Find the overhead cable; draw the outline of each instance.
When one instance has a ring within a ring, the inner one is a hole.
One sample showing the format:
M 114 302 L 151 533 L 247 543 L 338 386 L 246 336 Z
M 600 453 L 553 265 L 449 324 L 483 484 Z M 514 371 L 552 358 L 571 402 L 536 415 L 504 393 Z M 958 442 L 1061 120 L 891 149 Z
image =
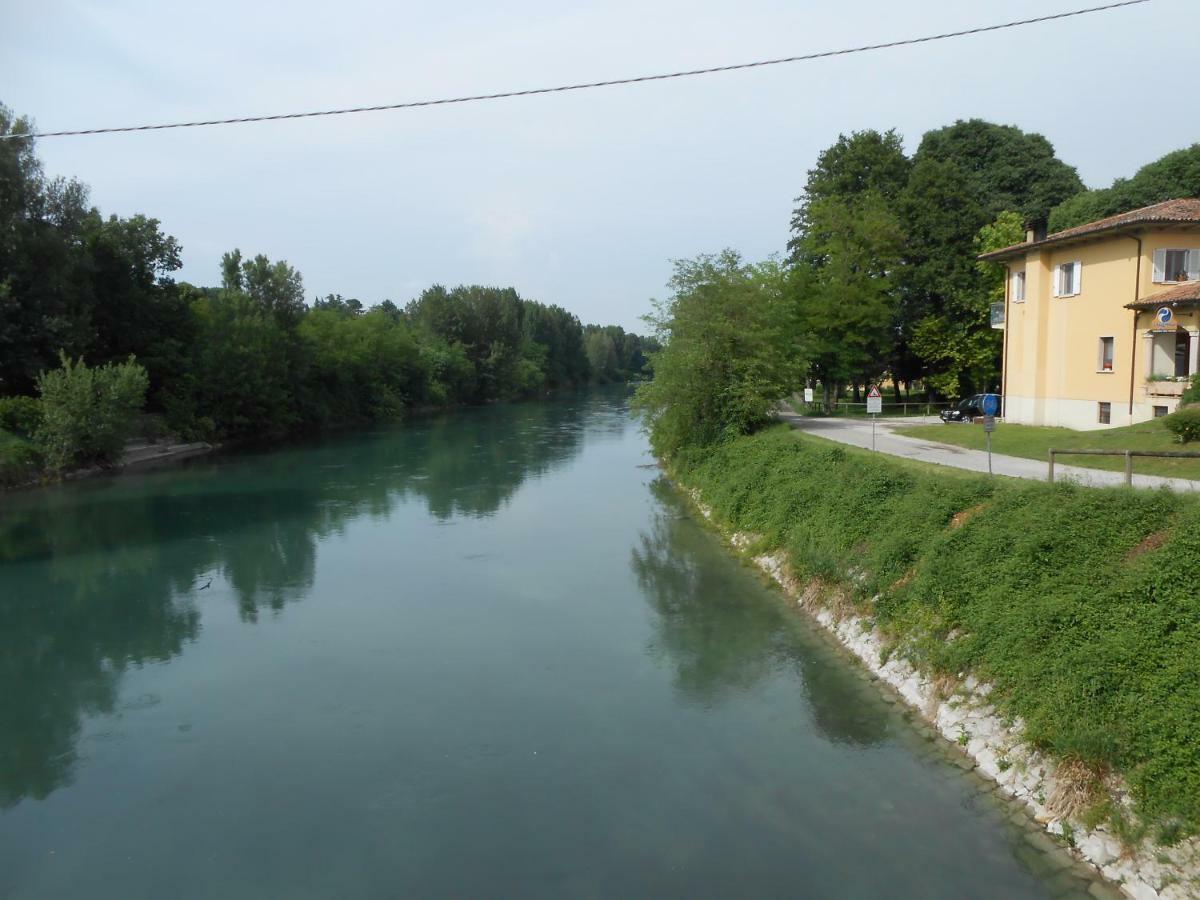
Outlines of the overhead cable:
M 325 110 L 129 126 L 35 132 L 27 134 L 0 134 L 0 139 L 41 138 L 152 131 L 311 118 L 449 105 L 559 93 L 675 79 L 815 60 L 928 43 L 1075 17 L 1147 3 L 1152 0 L 1123 0 L 1108 4 L 951 32 L 794 56 L 664 73 L 539 88 L 488 93 L 439 99 L 413 101 Z

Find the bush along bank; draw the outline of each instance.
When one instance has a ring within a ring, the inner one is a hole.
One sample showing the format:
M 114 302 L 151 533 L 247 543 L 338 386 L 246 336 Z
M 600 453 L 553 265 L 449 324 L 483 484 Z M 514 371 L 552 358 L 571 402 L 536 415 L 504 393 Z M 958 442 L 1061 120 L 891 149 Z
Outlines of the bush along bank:
M 970 755 L 979 770 L 1025 804 L 1034 818 L 1133 897 L 1200 897 L 1200 604 L 1195 587 L 1200 567 L 1200 502 L 1184 495 L 1006 481 L 926 469 L 773 429 L 701 449 L 685 448 L 671 459 L 671 476 L 684 485 L 720 529 L 878 675 Z

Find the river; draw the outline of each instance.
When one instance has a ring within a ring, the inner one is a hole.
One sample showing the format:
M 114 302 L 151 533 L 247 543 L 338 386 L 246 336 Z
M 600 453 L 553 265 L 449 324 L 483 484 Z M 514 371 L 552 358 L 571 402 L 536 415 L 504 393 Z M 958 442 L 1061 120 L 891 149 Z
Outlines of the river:
M 13 898 L 701 897 L 998 898 L 1086 896 L 1064 857 L 1039 852 L 1006 808 L 970 779 L 809 622 L 696 522 L 655 467 L 622 389 L 545 402 L 471 410 L 269 452 L 213 458 L 166 470 L 0 496 L 0 897 Z

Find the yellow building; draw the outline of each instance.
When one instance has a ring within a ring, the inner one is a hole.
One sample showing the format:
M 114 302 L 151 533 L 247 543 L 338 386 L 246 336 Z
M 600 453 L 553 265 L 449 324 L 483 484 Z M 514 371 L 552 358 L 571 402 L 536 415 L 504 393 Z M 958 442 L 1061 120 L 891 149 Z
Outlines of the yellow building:
M 1190 376 L 1200 370 L 1200 198 L 1164 202 L 1046 236 L 1031 229 L 1024 243 L 982 255 L 982 259 L 1003 263 L 1007 267 L 1002 386 L 1005 420 L 1016 423 L 1090 429 L 1130 424 L 1173 412 Z

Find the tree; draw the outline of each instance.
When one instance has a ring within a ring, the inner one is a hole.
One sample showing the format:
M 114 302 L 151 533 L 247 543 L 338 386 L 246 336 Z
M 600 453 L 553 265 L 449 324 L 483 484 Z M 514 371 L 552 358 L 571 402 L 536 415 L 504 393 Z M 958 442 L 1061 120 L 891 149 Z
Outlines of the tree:
M 106 221 L 97 214 L 89 216 L 84 235 L 90 262 L 92 339 L 89 344 L 89 356 L 100 362 L 117 361 L 135 355 L 148 372 L 151 396 L 156 398 L 164 384 L 182 375 L 188 347 L 195 335 L 186 301 L 182 298 L 170 274 L 181 267 L 181 247 L 174 238 L 161 232 L 159 220 L 139 215 L 126 219 L 110 216 Z
M 638 387 L 635 405 L 645 414 L 654 452 L 669 458 L 686 447 L 698 447 L 751 431 L 767 420 L 775 402 L 796 387 L 807 361 L 799 348 L 795 306 L 786 290 L 787 272 L 777 260 L 747 265 L 735 251 L 726 250 L 719 254 L 676 261 L 669 300 L 653 302 L 655 312 L 646 317 L 664 346 L 653 358 L 654 379 Z
M 868 193 L 891 209 L 906 185 L 911 165 L 903 150 L 901 137 L 894 129 L 882 133 L 872 129 L 839 136 L 838 140 L 819 155 L 816 166 L 808 172 L 805 190 L 797 200 L 791 223 L 792 236 L 788 247 L 794 261 L 820 262 L 811 256 L 812 238 L 820 243 L 819 222 L 813 219 L 813 207 L 829 201 L 851 203 Z
M 90 368 L 80 359 L 73 361 L 63 354 L 60 368 L 43 373 L 38 379 L 42 416 L 35 438 L 49 467 L 56 473 L 90 464 L 108 465 L 117 461 L 145 400 L 148 383 L 146 372 L 132 357 L 125 362 Z
M 1172 199 L 1200 197 L 1200 142 L 1170 153 L 1157 160 L 1142 167 L 1131 179 L 1118 179 L 1108 188 L 1081 192 L 1067 199 L 1054 208 L 1049 219 L 1050 231 L 1063 230 L 1103 218 Z
M 1084 188 L 1075 168 L 1057 159 L 1052 145 L 1043 135 L 1025 132 L 1014 126 L 994 124 L 980 119 L 971 119 L 925 133 L 914 157 L 914 166 L 929 158 L 958 165 L 964 176 L 964 187 L 981 210 L 984 221 L 962 225 L 970 240 L 984 224 L 1006 210 L 1015 211 L 1027 221 L 1046 219 L 1053 208 Z
M 299 272 L 282 260 L 273 263 L 264 255 L 260 254 L 249 260 L 243 260 L 240 249 L 236 249 L 222 256 L 222 285 L 228 291 L 237 291 L 243 293 L 271 314 L 286 328 L 295 327 L 305 309 L 302 279 Z
M 893 297 L 897 246 L 901 233 L 897 208 L 912 169 L 897 132 L 867 130 L 844 135 L 819 155 L 816 166 L 808 172 L 805 190 L 797 200 L 789 246 L 791 262 L 798 267 L 793 280 L 812 348 L 813 366 L 810 376 L 823 382 L 828 403 L 830 390 L 851 379 L 856 387 L 890 367 L 894 373 L 907 357 L 894 320 L 898 309 Z
M 452 346 L 460 345 L 474 368 L 473 385 L 465 402 L 478 403 L 520 395 L 515 388 L 522 344 L 523 303 L 515 289 L 477 286 L 460 286 L 450 290 L 437 284 L 423 292 L 406 310 L 409 317 L 420 329 Z
M 1024 221 L 1044 219 L 1052 207 L 1082 188 L 1076 171 L 1055 157 L 1053 147 L 1043 136 L 979 120 L 969 120 L 926 133 L 915 155 L 913 168 L 898 208 L 908 237 L 899 282 L 898 335 L 914 351 L 927 387 L 952 395 L 984 389 L 998 379 L 1001 351 L 1000 333 L 989 327 L 987 287 L 975 264 L 979 232 L 1004 211 L 1013 211 Z
M 186 292 L 196 324 L 197 337 L 190 350 L 186 375 L 168 387 L 166 401 L 169 421 L 181 432 L 199 437 L 254 438 L 263 439 L 285 435 L 303 422 L 291 363 L 291 337 L 270 311 L 238 290 L 203 291 L 188 287 Z
M 0 393 L 31 393 L 39 372 L 54 366 L 60 349 L 74 356 L 87 350 L 92 332 L 89 319 L 90 285 L 82 232 L 90 212 L 86 187 L 77 181 L 47 178 L 35 153 L 35 139 L 25 137 L 0 141 Z M 0 134 L 29 135 L 33 130 L 32 121 L 17 116 L 0 104 Z
M 863 384 L 882 374 L 893 349 L 896 302 L 893 280 L 903 238 L 898 218 L 892 213 L 883 197 L 870 191 L 853 200 L 829 198 L 808 204 L 808 231 L 796 245 L 803 259 L 819 261 L 819 265 L 799 266 L 790 282 L 797 300 L 800 325 L 807 340 L 812 375 L 823 384 L 827 404 L 832 389 L 848 381 Z
M 979 261 L 975 263 L 977 285 L 962 290 L 959 298 L 972 298 L 973 307 L 959 306 L 954 316 L 943 312 L 931 314 L 917 322 L 913 338 L 914 349 L 927 361 L 931 372 L 925 377 L 930 388 L 948 396 L 960 396 L 979 388 L 992 387 L 995 383 L 1002 346 L 1002 333 L 990 327 L 990 304 L 1005 300 L 1005 268 L 998 264 Z M 1006 210 L 993 222 L 983 227 L 977 236 L 971 257 L 1020 242 L 1025 235 L 1024 217 L 1015 212 Z

